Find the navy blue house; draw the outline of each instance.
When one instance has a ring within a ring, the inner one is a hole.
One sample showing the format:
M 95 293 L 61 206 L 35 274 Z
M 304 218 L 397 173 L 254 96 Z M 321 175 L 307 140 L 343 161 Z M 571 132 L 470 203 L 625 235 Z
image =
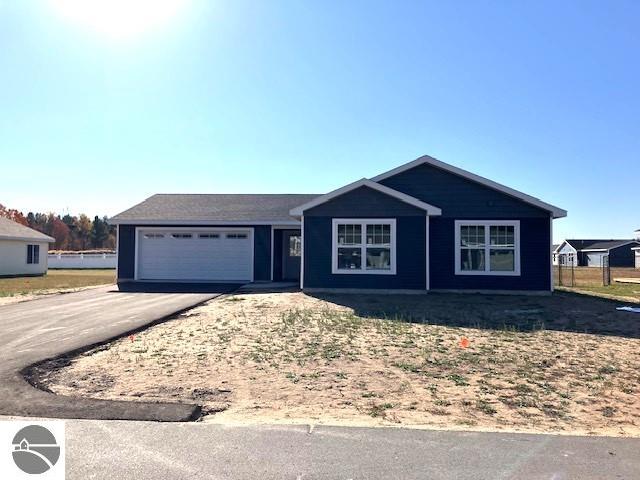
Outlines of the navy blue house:
M 323 195 L 155 195 L 110 220 L 118 226 L 118 281 L 191 282 L 227 282 L 296 281 L 306 291 L 404 292 L 451 291 L 544 293 L 553 290 L 551 252 L 553 219 L 567 216 L 565 211 L 535 198 L 427 156 L 370 179 L 363 179 Z

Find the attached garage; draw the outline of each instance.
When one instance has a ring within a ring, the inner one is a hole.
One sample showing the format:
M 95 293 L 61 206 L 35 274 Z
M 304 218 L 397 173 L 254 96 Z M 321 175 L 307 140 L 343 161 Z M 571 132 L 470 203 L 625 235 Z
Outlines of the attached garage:
M 136 228 L 136 280 L 167 280 L 171 281 L 248 282 L 253 281 L 254 234 L 252 228 Z

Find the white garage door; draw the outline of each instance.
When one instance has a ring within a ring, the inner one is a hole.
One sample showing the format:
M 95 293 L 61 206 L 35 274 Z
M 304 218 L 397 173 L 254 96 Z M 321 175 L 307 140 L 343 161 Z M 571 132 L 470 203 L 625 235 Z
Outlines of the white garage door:
M 138 232 L 137 273 L 136 278 L 140 280 L 177 280 L 247 282 L 253 279 L 253 238 L 251 229 L 220 230 L 216 229 L 171 230 L 141 229 Z

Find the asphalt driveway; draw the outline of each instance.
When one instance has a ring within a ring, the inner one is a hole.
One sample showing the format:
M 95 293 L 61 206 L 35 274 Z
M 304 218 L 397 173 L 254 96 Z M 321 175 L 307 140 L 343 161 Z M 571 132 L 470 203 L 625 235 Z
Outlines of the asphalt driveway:
M 0 414 L 65 418 L 182 421 L 194 418 L 199 413 L 199 407 L 195 405 L 167 403 L 124 402 L 61 397 L 35 388 L 26 381 L 22 373 L 29 366 L 87 346 L 105 342 L 129 332 L 162 320 L 177 313 L 235 289 L 237 285 L 221 285 L 212 288 L 206 293 L 167 293 L 121 292 L 114 286 L 102 287 L 69 294 L 58 295 L 0 307 Z

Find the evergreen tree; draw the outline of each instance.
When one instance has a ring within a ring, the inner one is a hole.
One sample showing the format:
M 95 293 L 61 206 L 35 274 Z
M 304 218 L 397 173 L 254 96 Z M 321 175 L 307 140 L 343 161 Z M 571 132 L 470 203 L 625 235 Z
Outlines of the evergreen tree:
M 105 221 L 97 216 L 95 216 L 93 222 L 91 230 L 91 243 L 94 248 L 102 248 L 104 243 L 107 239 L 109 235 L 108 227 Z

